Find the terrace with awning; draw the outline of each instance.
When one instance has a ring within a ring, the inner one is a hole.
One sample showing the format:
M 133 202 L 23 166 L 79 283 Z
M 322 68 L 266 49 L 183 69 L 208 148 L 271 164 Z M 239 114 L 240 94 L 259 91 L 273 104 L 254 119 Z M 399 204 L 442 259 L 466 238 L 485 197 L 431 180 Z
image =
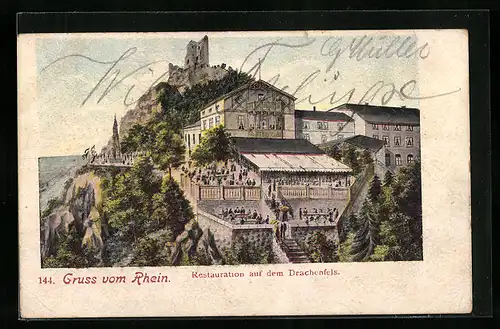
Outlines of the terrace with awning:
M 309 172 L 332 173 L 349 173 L 353 171 L 350 168 L 325 154 L 290 154 L 268 153 L 240 153 L 244 158 L 255 165 L 262 172 Z

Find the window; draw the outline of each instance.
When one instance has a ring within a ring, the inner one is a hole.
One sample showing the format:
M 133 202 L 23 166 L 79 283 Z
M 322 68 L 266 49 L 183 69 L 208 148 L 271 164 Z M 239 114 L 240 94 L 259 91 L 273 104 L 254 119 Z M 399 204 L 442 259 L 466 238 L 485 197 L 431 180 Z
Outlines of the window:
M 201 140 L 201 132 L 198 137 L 200 137 L 198 139 L 200 143 Z
M 303 134 L 303 137 L 304 139 L 309 141 L 310 139 L 310 138 L 309 134 L 305 133 L 307 134 Z
M 401 137 L 399 136 L 395 136 L 394 139 L 394 146 L 400 146 L 401 142 Z
M 218 103 L 215 107 L 216 111 L 218 111 L 220 107 L 220 106 Z
M 401 155 L 400 154 L 396 154 L 395 157 L 395 162 L 397 166 L 400 166 L 402 163 L 401 159 Z
M 389 129 L 389 125 L 387 124 L 383 124 L 383 130 L 388 131 Z
M 322 130 L 327 130 L 328 128 L 328 122 L 324 122 L 318 121 L 317 124 L 317 129 Z
M 373 123 L 372 125 L 372 129 L 375 130 L 379 130 L 378 124 Z
M 401 125 L 397 124 L 394 126 L 394 131 L 401 131 Z
M 337 122 L 337 129 L 340 131 L 342 131 L 344 127 L 344 123 L 343 122 L 339 122 L 338 124 Z
M 260 93 L 258 95 L 258 99 L 259 101 L 263 101 L 264 97 L 264 94 Z
M 187 134 L 185 134 L 185 142 L 187 142 Z
M 261 120 L 261 129 L 267 129 L 267 121 L 268 120 L 265 119 Z
M 215 119 L 215 124 L 216 126 L 220 125 L 220 116 L 216 116 Z
M 205 111 L 203 110 L 201 113 L 202 116 L 205 115 Z
M 387 166 L 391 166 L 391 157 L 389 153 L 386 153 L 385 156 L 385 165 Z
M 326 143 L 327 141 L 327 135 L 323 135 L 325 134 L 321 135 L 321 141 L 322 143 Z
M 390 146 L 389 137 L 390 136 L 383 136 L 384 145 L 389 147 Z
M 406 137 L 405 139 L 405 143 L 407 147 L 412 147 L 414 145 L 413 142 L 413 137 Z
M 238 115 L 238 129 L 244 129 L 245 124 L 244 121 L 244 116 L 242 115 Z
M 212 108 L 209 108 L 208 113 L 211 113 L 212 112 Z
M 307 121 L 303 121 L 303 129 L 305 130 L 309 129 L 309 123 Z
M 409 131 L 413 131 L 413 126 L 409 125 L 408 124 L 406 130 Z
M 203 123 L 203 130 L 206 130 L 207 128 L 207 120 L 204 120 Z
M 407 157 L 407 163 L 409 164 L 413 163 L 414 159 L 414 156 L 412 154 L 408 154 Z
M 379 139 L 379 135 L 376 135 L 376 134 L 372 136 L 374 139 Z
M 338 134 L 340 135 L 337 135 L 337 139 L 340 139 L 338 140 L 343 139 L 343 135 L 342 134 Z
M 193 145 L 196 144 L 195 135 L 196 134 L 192 134 L 193 140 Z
M 191 142 L 190 141 L 190 136 L 188 133 L 188 144 L 189 146 Z
M 208 122 L 209 122 L 208 125 L 209 129 L 213 127 L 213 118 L 210 118 Z

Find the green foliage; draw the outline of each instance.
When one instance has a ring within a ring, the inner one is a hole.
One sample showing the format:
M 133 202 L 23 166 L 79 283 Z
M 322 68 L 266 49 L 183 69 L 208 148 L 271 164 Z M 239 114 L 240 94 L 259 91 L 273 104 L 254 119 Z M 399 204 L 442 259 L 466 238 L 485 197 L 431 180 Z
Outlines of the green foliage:
M 380 178 L 376 175 L 375 174 L 370 184 L 368 195 L 370 200 L 374 203 L 378 202 L 379 199 L 382 192 L 382 188 Z
M 357 232 L 352 243 L 352 249 L 353 261 L 366 261 L 372 254 L 375 248 L 379 243 L 378 239 L 379 227 L 379 223 L 374 208 L 368 201 L 365 201 L 362 207 L 359 219 L 360 219 L 361 227 Z
M 303 249 L 308 255 L 310 259 L 314 262 L 326 263 L 327 262 L 336 262 L 340 259 L 337 253 L 337 245 L 331 240 L 327 238 L 323 232 L 316 231 L 308 237 L 305 244 Z
M 367 150 L 365 149 L 361 154 L 361 161 L 364 166 L 369 165 L 373 163 L 373 159 L 371 153 Z
M 261 246 L 255 243 L 251 243 L 246 237 L 238 237 L 231 247 L 231 248 L 225 250 L 223 257 L 223 265 L 255 264 L 269 264 L 273 263 L 274 259 L 274 255 L 271 246 L 271 242 L 265 246 Z
M 84 268 L 97 266 L 100 262 L 98 252 L 95 250 L 82 245 L 82 238 L 78 233 L 74 224 L 75 223 L 69 224 L 69 231 L 66 233 L 61 233 L 56 243 L 56 251 L 48 257 L 42 260 L 42 267 L 47 268 Z
M 181 136 L 175 133 L 170 129 L 168 124 L 162 122 L 155 125 L 155 137 L 153 146 L 150 152 L 154 162 L 160 169 L 166 171 L 167 169 L 170 175 L 171 173 L 171 169 L 180 167 L 184 162 L 185 145 Z
M 194 218 L 194 214 L 188 200 L 184 197 L 184 193 L 174 179 L 169 176 L 164 176 L 160 190 L 160 191 L 153 196 L 153 209 L 151 218 L 156 221 L 158 227 L 170 229 L 173 233 L 174 237 L 183 231 L 185 224 L 189 221 Z
M 349 236 L 340 246 L 340 256 L 341 260 L 349 261 L 349 256 L 345 253 L 348 251 L 354 261 L 399 261 L 418 260 L 422 259 L 421 185 L 420 162 L 415 162 L 414 164 L 401 168 L 395 177 L 386 173 L 383 187 L 378 186 L 380 182 L 375 183 L 373 179 L 368 196 L 364 203 L 359 215 L 359 227 L 356 227 L 354 218 L 350 219 L 345 234 Z M 350 235 L 353 239 L 349 241 Z
M 384 176 L 384 180 L 383 185 L 387 187 L 391 185 L 393 181 L 394 177 L 391 171 L 387 170 Z
M 354 232 L 350 232 L 349 234 L 348 232 L 347 238 L 344 243 L 341 244 L 339 248 L 339 261 L 342 262 L 351 262 L 352 260 L 352 244 L 354 240 L 355 234 Z
M 355 175 L 362 171 L 362 163 L 358 158 L 358 153 L 356 149 L 353 145 L 349 144 L 344 144 L 342 147 L 342 161 L 352 169 Z
M 169 249 L 166 244 L 172 239 L 171 233 L 167 230 L 162 234 L 156 237 L 146 236 L 140 238 L 135 249 L 135 255 L 133 259 L 130 264 L 130 266 L 136 266 L 140 267 L 147 266 L 170 266 L 170 256 Z
M 192 154 L 191 157 L 196 163 L 199 166 L 207 165 L 213 162 L 222 161 L 226 161 L 232 157 L 232 151 L 230 139 L 230 134 L 226 132 L 223 126 L 216 126 L 205 133 L 201 140 L 200 144 L 197 145 Z
M 106 183 L 105 200 L 103 209 L 109 224 L 112 228 L 120 230 L 122 235 L 126 238 L 136 242 L 139 236 L 152 229 L 153 224 L 150 217 L 153 209 L 153 195 L 159 191 L 160 185 L 160 181 L 153 173 L 153 165 L 148 157 L 138 157 L 130 171 L 119 174 L 113 179 L 113 184 Z
M 221 80 L 214 80 L 204 84 L 197 84 L 185 90 L 182 94 L 173 88 L 165 84 L 160 86 L 166 90 L 161 98 L 161 104 L 164 111 L 162 114 L 163 119 L 168 117 L 172 117 L 180 122 L 181 127 L 185 125 L 193 123 L 199 120 L 199 110 L 206 105 L 223 95 L 253 80 L 248 74 L 234 70 L 230 70 Z

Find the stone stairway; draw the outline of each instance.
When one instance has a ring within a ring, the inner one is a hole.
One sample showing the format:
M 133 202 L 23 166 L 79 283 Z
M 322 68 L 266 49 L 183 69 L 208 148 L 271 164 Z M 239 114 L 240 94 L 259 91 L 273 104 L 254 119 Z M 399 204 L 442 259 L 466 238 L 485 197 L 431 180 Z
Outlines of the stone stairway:
M 284 239 L 282 242 L 282 248 L 285 252 L 288 258 L 291 263 L 309 263 L 310 261 L 306 254 L 294 239 Z

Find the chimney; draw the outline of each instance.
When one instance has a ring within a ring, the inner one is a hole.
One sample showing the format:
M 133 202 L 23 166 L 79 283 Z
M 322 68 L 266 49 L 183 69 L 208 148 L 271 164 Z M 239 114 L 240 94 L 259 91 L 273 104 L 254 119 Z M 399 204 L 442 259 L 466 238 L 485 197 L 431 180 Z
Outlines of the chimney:
M 313 106 L 313 111 L 316 111 L 316 106 Z

